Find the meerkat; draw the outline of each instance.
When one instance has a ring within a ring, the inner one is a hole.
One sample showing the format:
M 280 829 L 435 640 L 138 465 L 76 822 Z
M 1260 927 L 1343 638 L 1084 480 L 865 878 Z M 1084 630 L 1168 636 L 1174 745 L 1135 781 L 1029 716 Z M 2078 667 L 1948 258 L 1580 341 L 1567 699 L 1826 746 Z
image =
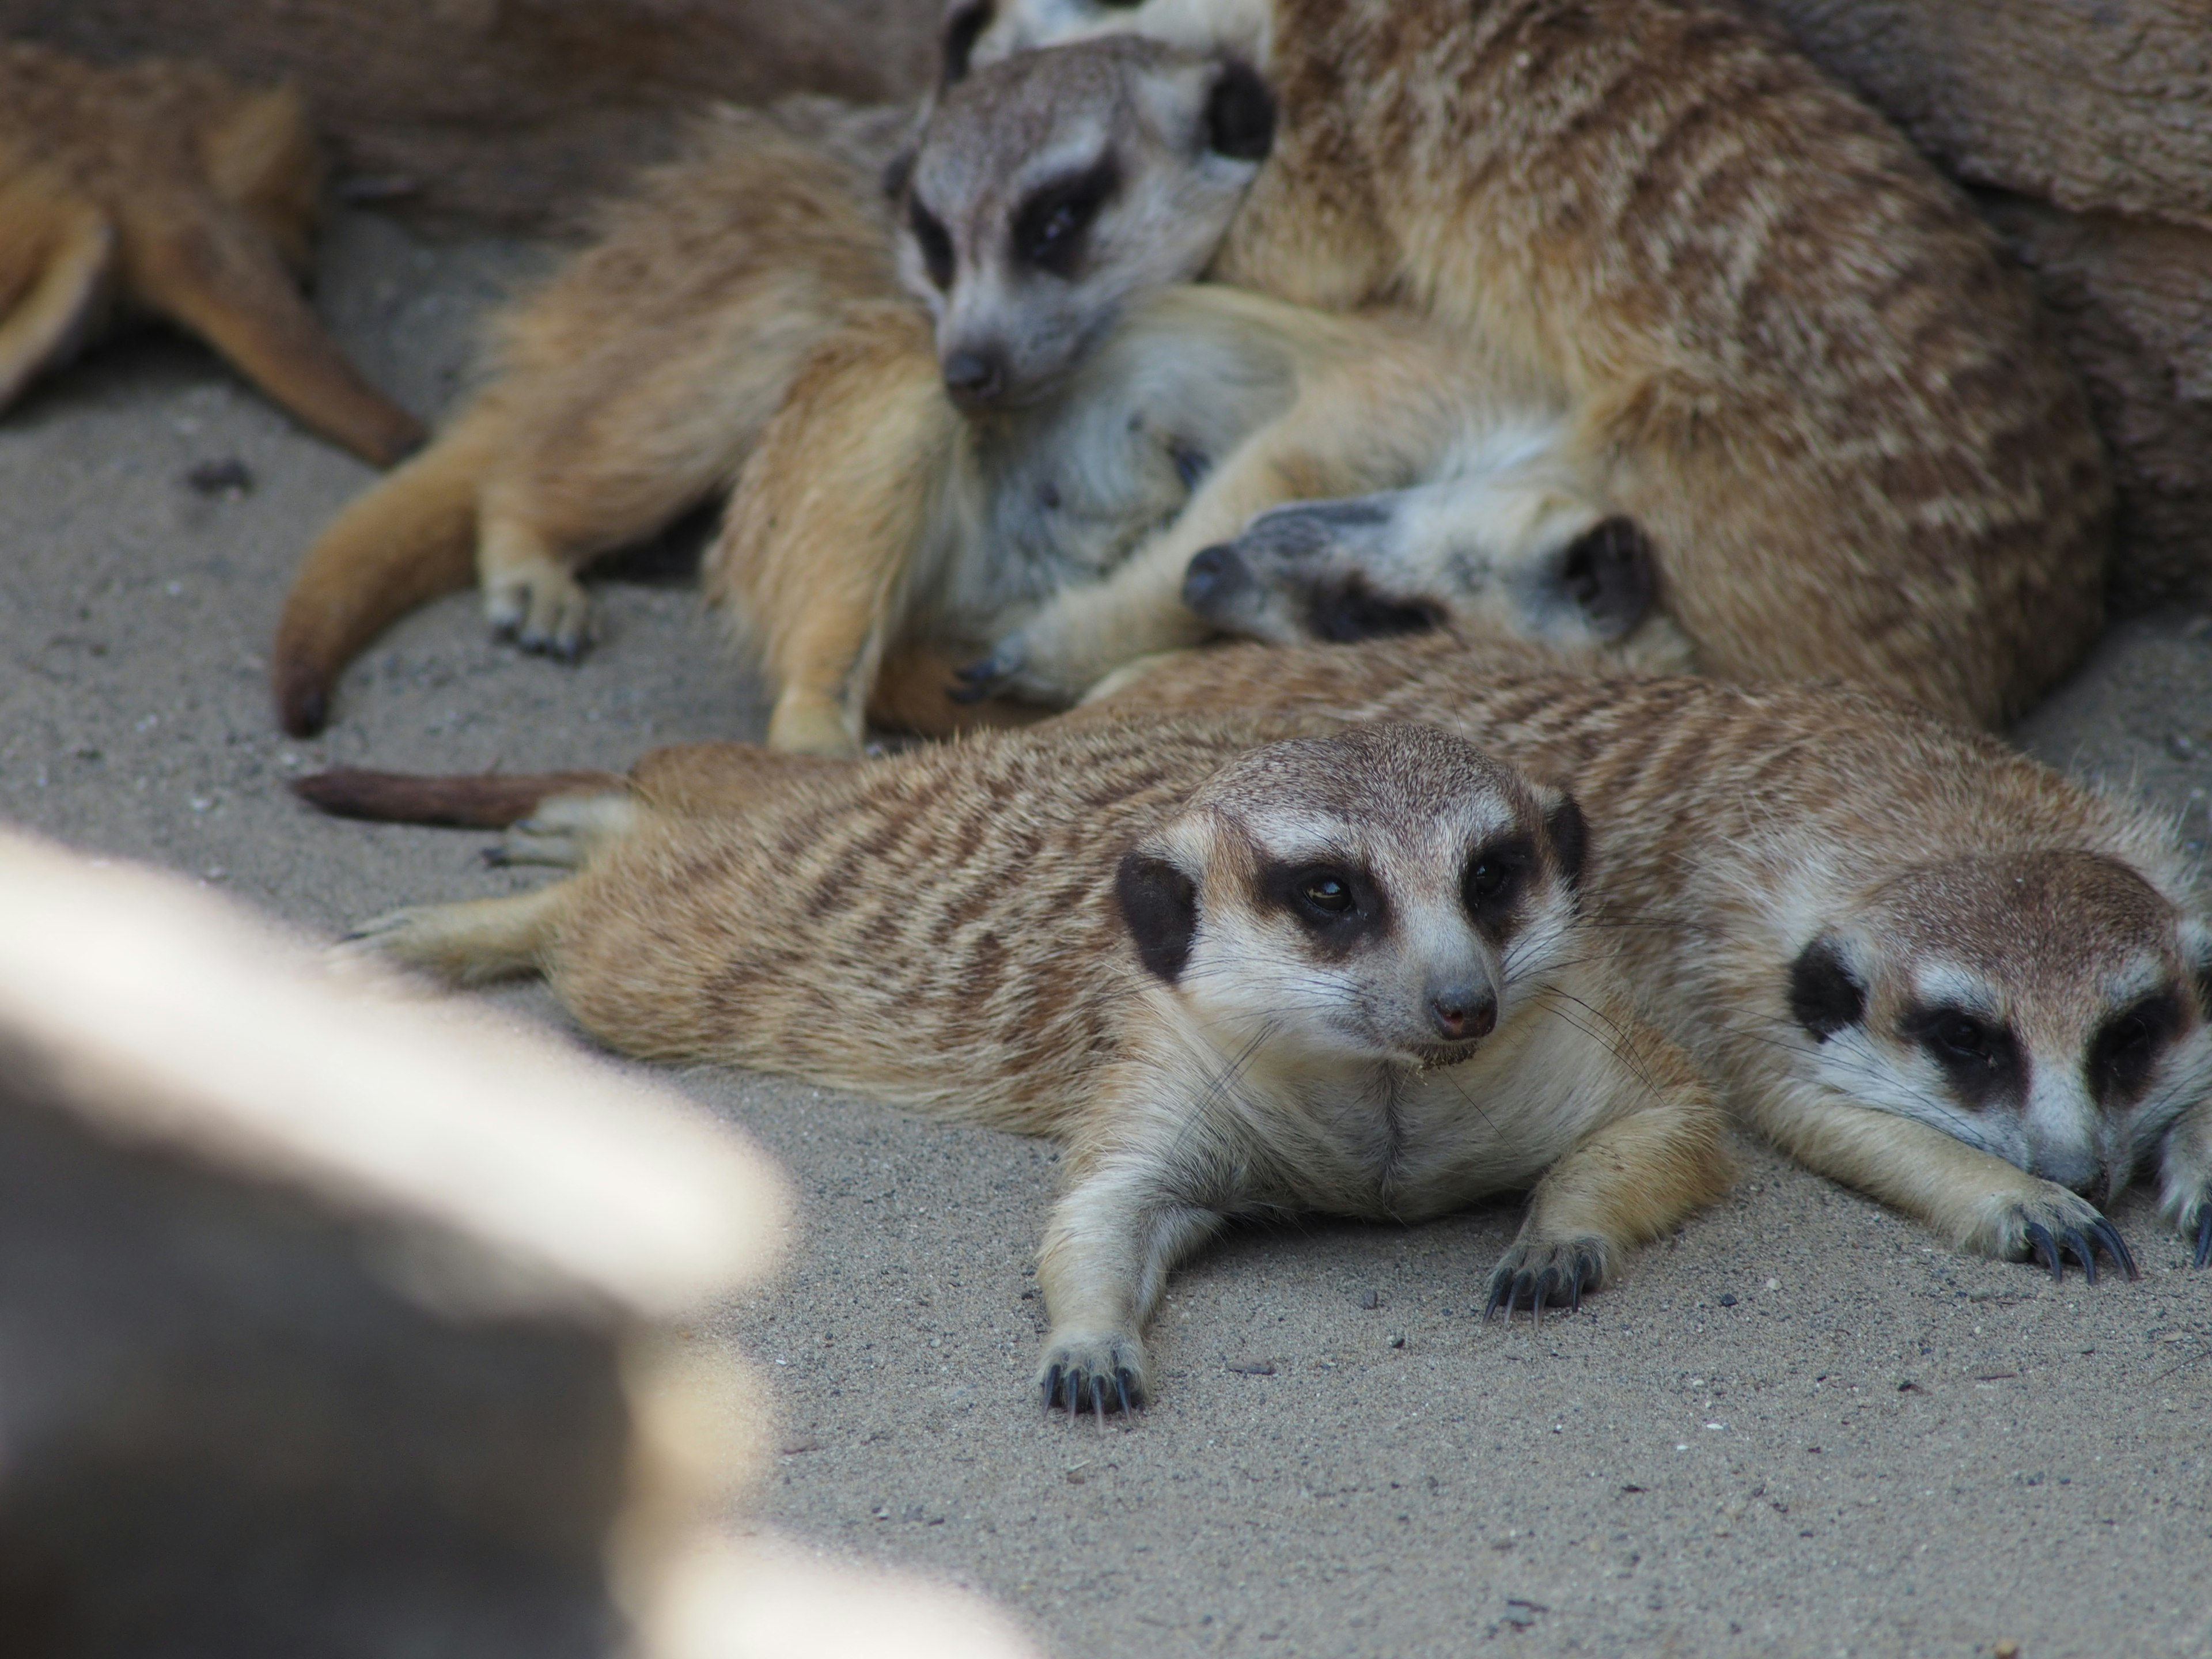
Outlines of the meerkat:
M 1057 392 L 1018 410 L 963 414 L 940 383 L 927 320 L 909 312 L 845 328 L 803 368 L 743 470 L 704 573 L 707 591 L 751 629 L 776 699 L 768 733 L 772 747 L 823 753 L 858 753 L 865 715 L 937 735 L 965 723 L 946 665 L 924 684 L 914 665 L 960 662 L 1070 585 L 1107 579 L 1141 545 L 1154 562 L 1222 559 L 1221 538 L 1278 535 L 1260 513 L 1286 495 L 1336 496 L 1404 486 L 1406 501 L 1480 501 L 1483 511 L 1401 511 L 1396 557 L 1316 568 L 1289 623 L 1272 606 L 1200 604 L 1167 594 L 1121 642 L 1124 659 L 1201 640 L 1214 632 L 1346 639 L 1440 623 L 1654 672 L 1690 665 L 1687 641 L 1654 611 L 1651 564 L 1634 527 L 1591 498 L 1559 452 L 1559 422 L 1488 392 L 1486 376 L 1435 329 L 1403 315 L 1330 316 L 1227 288 L 1185 286 L 1155 295 L 1133 309 Z M 1366 410 L 1355 437 L 1313 432 L 1312 410 L 1333 428 L 1355 399 Z
M 325 725 L 335 679 L 352 656 L 393 619 L 433 598 L 478 583 L 489 623 L 527 650 L 574 657 L 589 639 L 589 603 L 574 574 L 600 555 L 649 536 L 727 488 L 808 354 L 841 326 L 884 308 L 904 311 L 876 175 L 906 131 L 905 114 L 795 100 L 769 113 L 714 108 L 693 122 L 680 160 L 646 173 L 633 195 L 600 208 L 589 245 L 542 286 L 493 319 L 482 381 L 424 452 L 344 510 L 310 549 L 287 599 L 272 654 L 272 684 L 284 728 L 307 736 Z
M 947 377 L 1000 359 L 1000 395 L 1022 398 L 1080 357 L 1096 316 L 1119 314 L 1146 281 L 1208 276 L 1325 309 L 1403 303 L 1472 339 L 1516 381 L 1565 409 L 1574 451 L 1606 500 L 1639 526 L 1658 554 L 1666 604 L 1709 672 L 1739 679 L 1832 675 L 1886 688 L 1978 725 L 2015 713 L 2069 667 L 2099 632 L 2112 494 L 2083 395 L 2022 278 L 1966 201 L 1887 125 L 1771 34 L 1723 12 L 1655 0 L 1460 4 L 1440 0 L 1309 0 L 1107 6 L 1060 0 L 957 8 L 947 66 L 994 77 L 987 97 L 942 100 L 907 178 L 902 265 L 936 309 Z M 1252 52 L 1276 99 L 1266 160 L 1243 192 L 1206 191 L 1170 148 L 1128 142 L 1137 108 L 1200 122 L 1206 103 L 1183 51 L 1133 52 L 1112 33 L 1055 50 L 999 54 L 1088 33 L 1158 27 L 1187 44 L 1211 15 L 1227 51 Z M 1133 612 L 1157 610 L 1184 571 L 1139 557 L 1100 587 L 1070 590 L 993 654 L 1006 685 L 1049 702 L 1076 696 L 1121 653 Z M 1171 246 L 1153 236 L 1146 203 L 1195 200 Z
M 2166 822 L 1902 702 L 1854 689 L 1567 675 L 1437 635 L 1380 645 L 1270 650 L 1237 646 L 1159 659 L 1127 672 L 1074 720 L 1238 706 L 1261 718 L 1435 720 L 1535 777 L 1571 777 L 1594 828 L 1584 889 L 1592 924 L 1617 950 L 1649 1012 L 1704 1066 L 1736 1115 L 1802 1163 L 1917 1216 L 1957 1247 L 2015 1259 L 2033 1255 L 2057 1274 L 2069 1254 L 2095 1279 L 2098 1248 L 2134 1277 L 2129 1249 L 2085 1192 L 2110 1204 L 2146 1164 L 2155 1169 L 2166 1218 L 2194 1245 L 2197 1267 L 2212 1259 L 2212 935 L 2194 872 Z
M 46 47 L 0 41 L 0 410 L 126 313 L 153 313 L 199 335 L 300 422 L 377 465 L 394 462 L 421 440 L 415 419 L 371 387 L 325 335 L 294 284 L 307 270 L 323 173 L 300 94 L 290 86 L 245 88 L 208 65 L 154 59 L 122 68 L 100 67 Z
M 580 866 L 572 878 L 517 896 L 398 912 L 361 929 L 357 944 L 465 982 L 537 970 L 588 1031 L 630 1054 L 773 1068 L 937 1114 L 1062 1139 L 1068 1177 L 1039 1255 L 1050 1328 L 1036 1378 L 1048 1407 L 1130 1410 L 1152 1387 L 1143 1330 L 1173 1265 L 1231 1219 L 1306 1211 L 1413 1222 L 1499 1193 L 1534 1188 L 1523 1227 L 1486 1284 L 1492 1311 L 1565 1304 L 1617 1276 L 1626 1250 L 1721 1193 L 1729 1176 L 1711 1095 L 1678 1048 L 1643 1021 L 1577 907 L 1587 834 L 1571 795 L 1531 784 L 1437 728 L 1401 723 L 1263 743 L 1237 722 L 1135 721 L 986 735 L 877 761 L 843 762 L 727 744 L 658 752 L 615 789 L 550 796 L 509 833 L 510 856 Z M 518 781 L 328 774 L 301 790 L 327 808 L 380 817 L 494 817 L 525 810 Z

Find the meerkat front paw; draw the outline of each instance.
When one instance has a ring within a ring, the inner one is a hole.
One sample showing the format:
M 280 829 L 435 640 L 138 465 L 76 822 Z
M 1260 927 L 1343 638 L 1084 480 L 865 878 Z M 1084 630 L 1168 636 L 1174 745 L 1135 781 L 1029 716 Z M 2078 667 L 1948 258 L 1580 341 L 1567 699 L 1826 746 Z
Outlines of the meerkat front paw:
M 2198 1107 L 2170 1130 L 2160 1159 L 2161 1210 L 2183 1237 L 2193 1245 L 2193 1266 L 2201 1270 L 2212 1264 L 2212 1107 Z
M 1517 1240 L 1492 1272 L 1484 1320 L 1500 1314 L 1510 1323 L 1516 1306 L 1526 1301 L 1532 1319 L 1540 1321 L 1545 1306 L 1565 1304 L 1571 1312 L 1578 1310 L 1583 1291 L 1599 1288 L 1608 1277 L 1607 1242 L 1594 1236 L 1559 1241 Z
M 570 572 L 549 562 L 505 570 L 485 575 L 483 592 L 486 617 L 495 636 L 511 641 L 525 652 L 551 656 L 572 662 L 580 658 L 592 641 L 591 605 L 585 590 Z
M 1109 1407 L 1128 1417 L 1146 1401 L 1146 1359 L 1142 1340 L 1127 1333 L 1054 1333 L 1049 1338 L 1037 1379 L 1046 1409 L 1064 1408 L 1073 1419 L 1088 1408 L 1102 1421 Z
M 2080 1264 L 2090 1285 L 2098 1282 L 2097 1250 L 2100 1246 L 2129 1280 L 2139 1277 L 2137 1267 L 2122 1236 L 2093 1204 L 2065 1188 L 2043 1182 L 2040 1191 L 2027 1198 L 2008 1195 L 1996 1203 L 1992 1218 L 1966 1243 L 2009 1261 L 2033 1260 L 2062 1281 L 2068 1255 Z

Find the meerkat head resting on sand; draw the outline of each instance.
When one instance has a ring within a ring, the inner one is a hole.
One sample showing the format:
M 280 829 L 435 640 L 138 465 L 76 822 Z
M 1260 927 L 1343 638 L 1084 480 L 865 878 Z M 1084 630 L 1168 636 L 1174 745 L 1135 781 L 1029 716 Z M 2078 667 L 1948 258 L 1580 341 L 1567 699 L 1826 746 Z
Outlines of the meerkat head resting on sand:
M 1024 405 L 1048 393 L 1115 329 L 1128 301 L 1197 276 L 1207 264 L 1273 142 L 1275 105 L 1263 81 L 1240 59 L 1182 53 L 1158 42 L 1131 38 L 1017 56 L 949 87 L 926 119 L 911 155 L 895 164 L 889 177 L 902 226 L 898 258 L 904 280 L 931 308 L 946 390 L 969 410 Z
M 942 27 L 941 84 L 951 85 L 975 70 L 1021 52 L 1111 33 L 1137 33 L 1196 52 L 1226 46 L 1255 64 L 1266 63 L 1272 35 L 1273 0 L 952 0 Z
M 1185 811 L 1127 853 L 1116 871 L 1115 893 L 1141 962 L 1218 1047 L 1254 1052 L 1261 1066 L 1309 1075 L 1346 1066 L 1456 1065 L 1531 998 L 1573 929 L 1586 830 L 1572 798 L 1529 784 L 1438 728 L 1407 726 L 1270 745 L 1230 764 L 1193 795 Z
M 1557 469 L 1553 434 L 1511 424 L 1461 448 L 1437 483 L 1353 498 L 1291 504 L 1257 515 L 1234 540 L 1202 550 L 1189 562 L 1182 596 L 1189 610 L 1221 631 L 1285 645 L 1321 639 L 1340 642 L 1449 626 L 1468 631 L 1495 624 L 1553 646 L 1579 649 L 1616 646 L 1643 629 L 1633 663 L 1646 672 L 1684 671 L 1691 664 L 1689 643 L 1656 611 L 1662 580 L 1651 545 L 1633 521 L 1598 507 L 1572 478 L 1541 476 Z
M 1790 968 L 1790 1012 L 1817 1045 L 1813 1070 L 1846 1093 L 1936 1128 L 2054 1182 L 2113 1200 L 2188 1109 L 2212 1094 L 2212 930 L 2185 915 L 2132 868 L 2090 852 L 1960 857 L 1911 869 L 1882 882 L 1844 917 L 1822 923 Z M 2049 1237 L 2033 1241 L 2039 1255 L 2056 1254 Z

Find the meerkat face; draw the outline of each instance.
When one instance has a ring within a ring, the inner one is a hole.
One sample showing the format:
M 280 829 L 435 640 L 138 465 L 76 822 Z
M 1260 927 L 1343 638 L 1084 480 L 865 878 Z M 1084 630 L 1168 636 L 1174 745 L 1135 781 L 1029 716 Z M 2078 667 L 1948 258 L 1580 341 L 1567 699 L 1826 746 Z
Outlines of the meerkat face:
M 1240 61 L 1185 55 L 1152 40 L 1118 39 L 1017 56 L 949 88 L 922 126 L 914 153 L 890 174 L 901 222 L 900 263 L 904 281 L 931 307 L 947 392 L 970 411 L 1022 406 L 1047 396 L 1111 332 L 1130 300 L 1199 275 L 1211 258 L 1273 141 L 1274 101 L 1259 76 Z
M 2101 1186 L 2109 1201 L 2181 1113 L 2212 1092 L 2212 1032 L 2206 1024 L 2207 983 L 2212 983 L 2212 936 L 2117 860 L 2082 851 L 1960 859 L 1913 871 L 1880 887 L 1849 924 L 1823 931 L 1803 947 L 1789 970 L 1786 996 L 1793 1018 L 1815 1042 L 1814 1067 L 1861 1100 L 1918 1119 L 2045 1178 L 2081 1191 Z
M 1450 625 L 1467 632 L 1492 629 L 1561 647 L 1595 647 L 1619 641 L 1641 626 L 1655 609 L 1660 583 L 1650 546 L 1635 524 L 1556 489 L 1484 480 L 1455 482 L 1348 500 L 1298 503 L 1261 514 L 1236 541 L 1200 550 L 1188 566 L 1182 599 L 1190 610 L 1222 631 L 1284 644 L 1317 640 L 1347 641 Z
M 1461 1062 L 1540 990 L 1547 969 L 1569 955 L 1586 835 L 1572 798 L 1533 785 L 1442 730 L 1407 724 L 1268 745 L 1232 763 L 1196 794 L 1184 813 L 1124 856 L 1115 891 L 1139 960 L 1223 1050 L 1260 1053 L 1273 1065 L 1432 1066 Z

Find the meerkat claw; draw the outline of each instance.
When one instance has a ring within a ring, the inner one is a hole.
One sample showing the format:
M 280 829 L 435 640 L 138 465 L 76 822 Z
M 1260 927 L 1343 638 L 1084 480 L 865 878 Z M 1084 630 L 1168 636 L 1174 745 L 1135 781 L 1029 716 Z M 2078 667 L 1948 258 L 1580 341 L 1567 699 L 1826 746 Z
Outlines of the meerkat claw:
M 2030 1249 L 2036 1261 L 2051 1273 L 2055 1279 L 2063 1280 L 2063 1261 L 2059 1255 L 2057 1243 L 2049 1230 L 2038 1223 L 2030 1220 L 2025 1226 Z
M 2212 1261 L 2212 1204 L 2208 1204 L 2202 1212 L 2198 1221 L 2193 1266 L 2199 1270 L 2204 1269 Z
M 1578 1312 L 1582 1291 L 1596 1286 L 1602 1275 L 1602 1259 L 1599 1251 L 1587 1244 L 1562 1244 L 1546 1246 L 1517 1243 L 1492 1272 L 1489 1300 L 1482 1316 L 1486 1322 L 1499 1313 L 1509 1324 L 1516 1307 L 1526 1297 L 1533 1322 L 1540 1322 L 1545 1308 L 1565 1303 L 1571 1312 Z M 1540 1262 L 1534 1259 L 1538 1251 L 1548 1249 L 1548 1255 Z
M 2100 1218 L 2089 1230 L 2091 1237 L 2102 1244 L 2128 1279 L 2133 1282 L 2140 1278 L 2139 1269 L 2124 1237 L 2111 1221 Z

